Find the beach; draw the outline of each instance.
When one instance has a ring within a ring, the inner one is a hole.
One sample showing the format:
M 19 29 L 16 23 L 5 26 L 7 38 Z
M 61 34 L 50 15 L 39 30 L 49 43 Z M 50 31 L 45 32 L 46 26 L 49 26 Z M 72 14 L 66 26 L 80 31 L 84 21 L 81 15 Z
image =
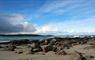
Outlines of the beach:
M 9 45 L 0 45 L 0 60 L 95 60 L 95 38 L 93 37 L 94 38 L 90 37 L 89 38 L 85 37 L 87 38 L 82 38 L 80 41 L 80 38 L 53 38 L 45 40 L 40 41 L 36 40 L 38 41 L 35 40 L 30 43 L 29 43 L 25 45 L 22 44 L 22 43 L 26 44 L 23 42 L 22 41 L 24 40 L 20 41 L 15 41 L 15 42 L 13 41 L 10 46 L 10 42 Z M 20 44 L 22 45 L 14 45 L 16 44 Z M 20 43 L 17 43 L 18 42 Z

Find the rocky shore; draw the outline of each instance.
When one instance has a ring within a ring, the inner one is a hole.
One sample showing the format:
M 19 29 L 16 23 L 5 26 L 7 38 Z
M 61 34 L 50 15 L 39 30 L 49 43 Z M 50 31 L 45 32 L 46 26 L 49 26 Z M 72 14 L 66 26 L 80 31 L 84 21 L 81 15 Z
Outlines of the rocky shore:
M 95 37 L 84 37 L 80 38 L 80 37 L 71 38 L 65 37 L 67 38 L 55 37 L 53 38 L 49 38 L 45 40 L 15 40 L 7 42 L 4 46 L 4 43 L 6 42 L 0 43 L 0 60 L 95 60 Z M 5 57 L 7 58 L 4 58 Z

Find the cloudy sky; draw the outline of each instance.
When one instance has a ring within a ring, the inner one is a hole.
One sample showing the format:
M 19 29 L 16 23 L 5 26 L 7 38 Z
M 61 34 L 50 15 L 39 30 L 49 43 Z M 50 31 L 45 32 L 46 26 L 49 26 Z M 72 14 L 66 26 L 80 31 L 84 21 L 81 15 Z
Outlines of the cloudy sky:
M 0 0 L 0 33 L 28 33 L 45 34 L 95 34 L 95 0 Z

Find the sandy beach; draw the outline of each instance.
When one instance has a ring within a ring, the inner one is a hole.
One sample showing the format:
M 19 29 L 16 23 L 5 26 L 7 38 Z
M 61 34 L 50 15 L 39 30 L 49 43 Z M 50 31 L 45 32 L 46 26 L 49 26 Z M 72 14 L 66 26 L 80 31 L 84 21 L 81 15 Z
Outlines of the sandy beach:
M 0 60 L 72 60 L 70 59 L 75 60 L 77 60 L 78 56 L 76 56 L 73 54 L 75 50 L 76 51 L 83 53 L 87 59 L 88 60 L 95 60 L 95 58 L 90 58 L 90 56 L 91 56 L 95 57 L 95 48 L 87 49 L 83 49 L 86 47 L 91 47 L 91 45 L 78 45 L 76 46 L 75 46 L 72 48 L 68 50 L 65 50 L 69 53 L 73 53 L 71 55 L 67 54 L 69 55 L 39 55 L 25 54 L 16 54 L 15 52 L 11 51 L 0 51 Z
M 79 43 L 80 42 L 77 38 L 77 41 L 75 37 L 75 41 L 74 39 L 68 40 L 64 39 L 66 40 L 60 40 L 55 42 L 54 37 L 53 40 L 52 38 L 48 44 L 48 41 L 50 40 L 43 40 L 43 43 L 41 40 L 39 45 L 39 41 L 32 41 L 32 43 L 30 44 L 25 45 L 13 46 L 14 45 L 4 46 L 5 45 L 1 46 L 0 51 L 0 60 L 95 60 L 95 43 L 94 38 L 90 39 L 88 39 L 86 43 L 84 43 L 82 42 L 86 42 L 84 41 L 81 42 L 83 43 Z M 14 42 L 17 43 L 17 41 Z M 20 43 L 22 42 L 21 40 Z

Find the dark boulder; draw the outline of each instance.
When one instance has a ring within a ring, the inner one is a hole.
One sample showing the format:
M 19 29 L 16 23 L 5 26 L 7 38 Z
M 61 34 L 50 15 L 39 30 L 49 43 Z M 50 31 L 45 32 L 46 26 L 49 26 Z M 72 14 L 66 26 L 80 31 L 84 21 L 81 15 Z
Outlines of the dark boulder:
M 52 51 L 56 52 L 57 48 L 50 45 L 51 46 L 47 46 L 44 48 L 44 52 Z
M 31 53 L 34 54 L 34 53 L 43 51 L 41 47 L 39 46 L 37 47 L 32 47 L 31 49 Z
M 5 49 L 3 50 L 10 51 L 14 51 L 16 48 L 16 46 L 7 46 L 3 48 Z

